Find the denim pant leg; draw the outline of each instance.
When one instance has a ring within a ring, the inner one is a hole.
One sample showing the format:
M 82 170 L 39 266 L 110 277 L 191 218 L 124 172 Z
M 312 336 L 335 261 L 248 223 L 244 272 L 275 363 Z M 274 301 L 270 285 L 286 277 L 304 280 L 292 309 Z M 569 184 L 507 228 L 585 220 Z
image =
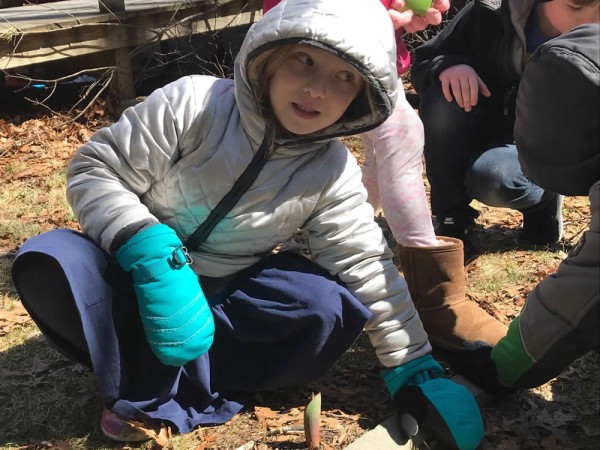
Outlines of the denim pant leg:
M 440 82 L 436 82 L 422 94 L 419 107 L 419 115 L 424 125 L 425 137 L 424 153 L 426 164 L 426 172 L 431 188 L 431 206 L 433 215 L 439 217 L 450 217 L 463 216 L 470 211 L 469 204 L 472 199 L 464 183 L 465 175 L 478 151 L 484 138 L 489 134 L 490 128 L 487 124 L 489 120 L 488 108 L 483 100 L 470 112 L 466 112 L 454 101 L 448 102 L 443 95 Z
M 530 181 L 523 173 L 518 158 L 518 153 L 515 145 L 504 145 L 487 150 L 476 159 L 466 175 L 465 182 L 472 197 L 489 206 L 509 208 L 522 211 L 538 204 L 542 197 L 544 190 Z

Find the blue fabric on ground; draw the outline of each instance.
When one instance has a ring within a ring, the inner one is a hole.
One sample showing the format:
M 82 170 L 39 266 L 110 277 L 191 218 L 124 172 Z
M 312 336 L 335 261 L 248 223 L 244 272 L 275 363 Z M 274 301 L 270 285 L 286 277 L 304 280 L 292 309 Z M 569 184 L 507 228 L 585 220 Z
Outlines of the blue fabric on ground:
M 284 253 L 272 256 L 241 273 L 220 296 L 223 300 L 212 308 L 216 326 L 215 343 L 209 353 L 181 367 L 172 367 L 161 364 L 149 348 L 142 329 L 130 275 L 122 270 L 109 256 L 83 235 L 69 230 L 55 230 L 27 240 L 16 256 L 36 252 L 51 256 L 61 265 L 70 284 L 81 318 L 99 393 L 105 406 L 123 417 L 138 419 L 155 419 L 168 422 L 182 433 L 190 432 L 195 426 L 224 423 L 236 414 L 244 406 L 220 394 L 229 391 L 256 391 L 300 384 L 313 380 L 325 372 L 357 338 L 370 314 L 366 308 L 343 287 L 316 265 L 301 256 Z

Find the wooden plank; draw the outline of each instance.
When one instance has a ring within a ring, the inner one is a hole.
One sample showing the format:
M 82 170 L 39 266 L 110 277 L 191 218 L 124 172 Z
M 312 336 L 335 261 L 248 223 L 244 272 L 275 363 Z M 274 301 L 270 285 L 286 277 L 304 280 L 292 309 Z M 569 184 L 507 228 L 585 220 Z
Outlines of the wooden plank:
M 203 0 L 189 3 L 187 8 L 173 9 L 173 1 L 167 6 L 165 0 L 126 0 L 126 8 L 133 7 L 130 11 L 103 19 L 97 22 L 73 21 L 71 16 L 67 16 L 63 23 L 54 19 L 42 25 L 32 25 L 33 22 L 23 20 L 21 24 L 28 23 L 28 31 L 12 31 L 9 38 L 0 39 L 0 69 L 6 70 L 49 61 L 53 61 L 71 57 L 127 47 L 134 47 L 143 43 L 149 43 L 189 34 L 191 29 L 193 33 L 199 33 L 219 30 L 227 26 L 240 25 L 255 22 L 260 16 L 261 4 L 259 0 Z M 83 7 L 82 2 L 91 0 L 69 0 L 58 4 L 69 4 L 75 10 Z M 140 7 L 150 4 L 151 9 L 144 10 Z M 128 2 L 136 2 L 130 6 Z
M 100 33 L 94 33 L 94 29 L 82 30 L 77 43 L 56 44 L 33 50 L 25 51 L 18 50 L 14 53 L 8 53 L 4 56 L 0 56 L 0 69 L 13 69 L 29 65 L 64 59 L 72 57 L 96 53 L 101 51 L 112 50 L 124 47 L 124 43 L 133 47 L 140 44 L 169 39 L 175 36 L 184 36 L 190 32 L 190 27 L 181 26 L 171 29 L 169 33 L 158 35 L 153 31 L 147 29 L 116 27 L 108 34 L 104 28 Z M 251 23 L 255 20 L 252 13 L 246 13 L 238 15 L 214 18 L 193 22 L 191 28 L 196 33 L 216 31 L 226 27 Z M 69 42 L 69 37 L 74 35 L 71 27 L 65 34 L 68 39 L 60 39 Z M 0 43 L 0 54 L 4 51 Z M 52 37 L 59 37 L 57 34 Z
M 256 10 L 260 9 L 261 4 L 255 0 L 179 0 L 125 0 L 125 12 L 112 14 L 100 13 L 98 7 L 98 0 L 68 0 L 59 2 L 0 9 L 0 35 L 5 36 L 27 32 L 40 31 L 69 27 L 87 23 L 116 22 L 128 21 L 139 15 L 162 13 L 186 12 L 204 11 L 229 4 L 236 5 L 247 3 L 249 8 Z

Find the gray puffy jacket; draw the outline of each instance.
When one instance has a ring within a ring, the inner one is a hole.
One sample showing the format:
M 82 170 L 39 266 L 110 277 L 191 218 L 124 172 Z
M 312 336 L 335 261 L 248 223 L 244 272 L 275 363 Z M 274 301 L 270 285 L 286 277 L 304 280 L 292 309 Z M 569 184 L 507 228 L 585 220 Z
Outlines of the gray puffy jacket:
M 386 366 L 396 366 L 432 351 L 404 280 L 393 265 L 391 252 L 368 204 L 357 161 L 335 137 L 356 134 L 381 124 L 392 111 L 397 92 L 394 33 L 387 13 L 378 0 L 284 0 L 250 28 L 235 64 L 235 81 L 207 76 L 187 76 L 153 92 L 145 101 L 125 111 L 118 122 L 95 133 L 88 143 L 81 147 L 69 165 L 67 197 L 83 230 L 107 252 L 119 232 L 141 222 L 162 222 L 173 228 L 184 242 L 202 223 L 248 165 L 265 136 L 267 120 L 260 112 L 254 94 L 257 86 L 250 75 L 251 61 L 270 47 L 292 43 L 307 43 L 341 54 L 364 75 L 377 93 L 377 109 L 363 111 L 350 121 L 335 124 L 317 134 L 291 138 L 276 137 L 268 161 L 254 183 L 224 219 L 220 221 L 200 249 L 192 252 L 194 270 L 201 276 L 227 277 L 255 263 L 302 227 L 307 232 L 314 261 L 340 279 L 373 314 L 366 327 L 380 360 Z

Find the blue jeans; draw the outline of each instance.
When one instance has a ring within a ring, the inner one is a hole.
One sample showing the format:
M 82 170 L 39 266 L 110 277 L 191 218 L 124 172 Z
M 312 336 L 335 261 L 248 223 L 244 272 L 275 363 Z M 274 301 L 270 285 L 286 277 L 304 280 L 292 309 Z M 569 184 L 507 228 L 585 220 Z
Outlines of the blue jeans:
M 420 98 L 419 113 L 425 129 L 425 145 L 424 152 L 427 176 L 431 187 L 431 203 L 433 215 L 439 218 L 472 216 L 473 210 L 468 205 L 474 199 L 491 206 L 508 208 L 524 211 L 535 207 L 541 200 L 544 190 L 530 181 L 522 172 L 513 136 L 514 116 L 504 115 L 501 106 L 486 98 L 480 97 L 478 104 L 471 112 L 466 112 L 454 102 L 448 102 L 443 95 L 440 82 L 436 82 Z

